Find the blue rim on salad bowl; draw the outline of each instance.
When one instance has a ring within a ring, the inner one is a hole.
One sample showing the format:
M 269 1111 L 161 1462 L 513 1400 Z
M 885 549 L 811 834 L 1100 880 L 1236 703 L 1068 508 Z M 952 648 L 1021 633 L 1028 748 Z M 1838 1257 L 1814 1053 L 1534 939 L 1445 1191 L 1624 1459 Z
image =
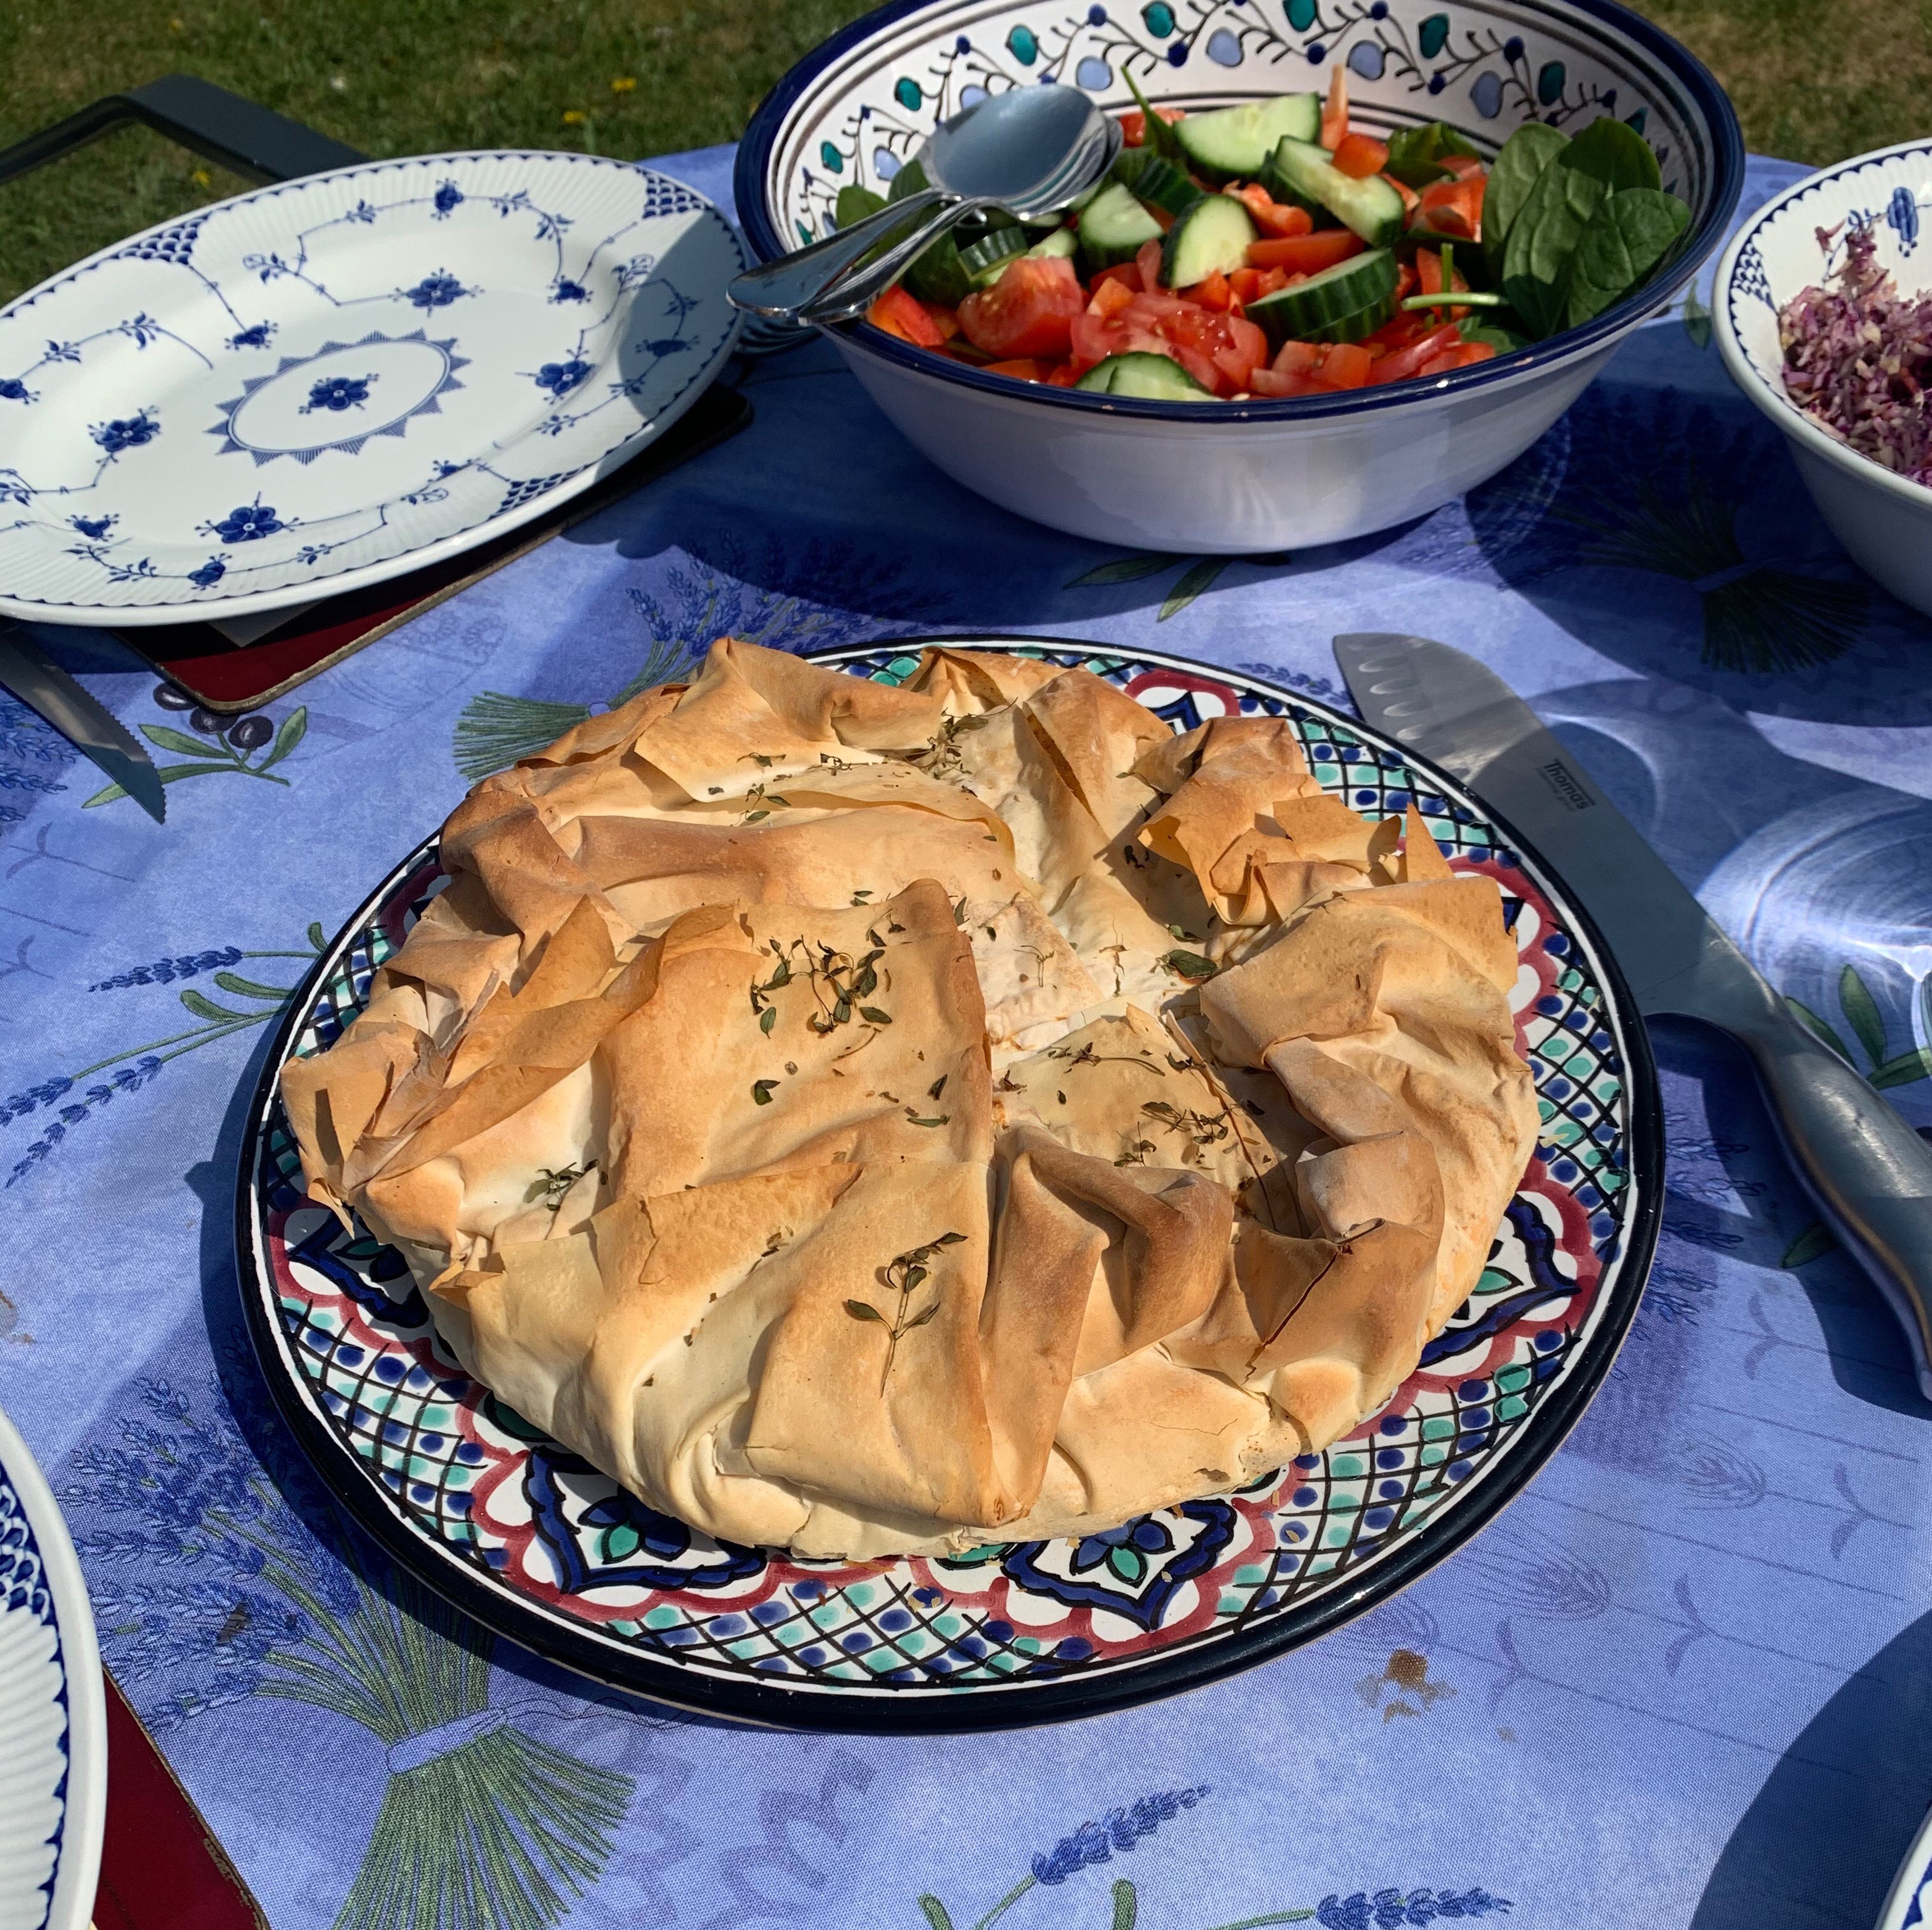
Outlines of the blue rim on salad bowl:
M 871 397 L 923 453 L 965 485 L 1033 520 L 1103 541 L 1229 554 L 1336 541 L 1390 527 L 1434 508 L 1502 468 L 1561 415 L 1633 328 L 1673 299 L 1726 232 L 1742 189 L 1744 152 L 1734 111 L 1713 76 L 1678 41 L 1613 0 L 1162 0 L 1114 7 L 1060 0 L 895 0 L 824 42 L 784 77 L 756 113 L 738 149 L 735 197 L 748 241 L 766 259 L 826 231 L 840 187 L 883 188 L 938 120 L 1016 85 L 1075 84 L 1114 111 L 1133 106 L 1128 75 L 1154 104 L 1204 108 L 1324 87 L 1337 61 L 1346 65 L 1354 125 L 1381 131 L 1441 118 L 1491 158 L 1516 126 L 1536 118 L 1572 133 L 1605 112 L 1631 124 L 1657 151 L 1665 184 L 1690 205 L 1690 228 L 1662 271 L 1583 326 L 1442 377 L 1318 397 L 1197 403 L 1144 400 L 1014 382 L 924 351 L 860 322 L 828 331 Z
M 1852 158 L 1808 175 L 1765 205 L 1742 224 L 1718 264 L 1712 301 L 1720 356 L 1732 379 L 1786 437 L 1796 466 L 1822 517 L 1852 559 L 1893 595 L 1920 613 L 1932 616 L 1932 490 L 1892 471 L 1840 440 L 1792 400 L 1784 387 L 1779 311 L 1806 287 L 1820 283 L 1844 262 L 1846 235 L 1862 229 L 1874 235 L 1876 262 L 1905 292 L 1932 286 L 1921 250 L 1922 223 L 1932 218 L 1932 141 L 1921 139 Z

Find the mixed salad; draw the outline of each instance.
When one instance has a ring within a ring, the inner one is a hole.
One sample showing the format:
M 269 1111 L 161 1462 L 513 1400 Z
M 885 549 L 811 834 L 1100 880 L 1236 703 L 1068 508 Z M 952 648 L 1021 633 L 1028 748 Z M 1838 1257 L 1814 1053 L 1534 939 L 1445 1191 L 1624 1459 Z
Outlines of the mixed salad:
M 997 212 L 934 243 L 867 312 L 871 324 L 919 347 L 1016 379 L 1168 401 L 1298 397 L 1442 375 L 1580 325 L 1651 278 L 1674 250 L 1690 222 L 1688 207 L 1663 187 L 1656 156 L 1640 134 L 1615 118 L 1600 118 L 1573 138 L 1537 121 L 1516 130 L 1491 163 L 1444 122 L 1402 128 L 1384 139 L 1350 127 L 1346 73 L 1337 69 L 1327 97 L 1298 93 L 1195 114 L 1141 104 L 1124 118 L 1124 146 L 1108 177 L 1062 219 L 1030 227 Z M 843 226 L 926 184 L 916 160 L 893 178 L 889 196 L 848 186 L 836 209 Z

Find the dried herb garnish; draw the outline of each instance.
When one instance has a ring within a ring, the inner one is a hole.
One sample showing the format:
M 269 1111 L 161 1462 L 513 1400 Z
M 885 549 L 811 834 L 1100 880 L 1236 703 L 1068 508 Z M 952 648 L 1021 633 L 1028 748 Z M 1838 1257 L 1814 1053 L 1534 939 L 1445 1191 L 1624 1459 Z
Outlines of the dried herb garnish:
M 890 1318 L 869 1302 L 848 1298 L 843 1303 L 848 1316 L 860 1322 L 884 1324 L 890 1327 L 888 1347 L 879 1386 L 883 1398 L 902 1337 L 931 1321 L 939 1310 L 942 1296 L 939 1293 L 916 1314 L 910 1313 L 911 1296 L 930 1275 L 926 1262 L 941 1248 L 963 1242 L 967 1236 L 956 1231 L 947 1231 L 932 1241 L 896 1257 L 879 1271 L 878 1278 L 887 1292 L 898 1294 L 897 1306 Z
M 594 1163 L 589 1166 L 568 1165 L 561 1169 L 538 1168 L 540 1178 L 534 1182 L 527 1196 L 533 1201 L 540 1199 L 553 1215 L 559 1211 L 571 1187 L 587 1172 L 596 1170 Z
M 769 1078 L 754 1081 L 751 1088 L 752 1098 L 755 1104 L 763 1105 L 772 1103 L 772 1092 L 779 1080 Z
M 1201 981 L 1216 975 L 1221 968 L 1213 961 L 1197 953 L 1177 948 L 1162 955 L 1159 962 L 1166 969 L 1191 981 Z
M 975 732 L 986 727 L 988 720 L 983 715 L 968 715 L 944 718 L 937 734 L 913 763 L 934 778 L 950 777 L 964 767 L 958 737 L 963 733 Z

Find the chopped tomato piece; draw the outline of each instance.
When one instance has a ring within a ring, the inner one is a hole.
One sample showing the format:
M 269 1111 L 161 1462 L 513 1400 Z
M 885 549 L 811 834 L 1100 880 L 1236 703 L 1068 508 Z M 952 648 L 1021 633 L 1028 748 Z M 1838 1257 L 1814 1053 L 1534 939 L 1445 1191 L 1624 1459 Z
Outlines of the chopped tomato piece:
M 1462 367 L 1472 366 L 1495 358 L 1498 352 L 1492 343 L 1484 342 L 1468 342 L 1463 344 L 1461 352 Z
M 1088 313 L 1107 319 L 1120 313 L 1133 302 L 1138 288 L 1130 286 L 1124 279 L 1117 276 L 1097 282 L 1088 307 Z
M 920 301 L 902 286 L 893 286 L 878 298 L 867 311 L 867 319 L 880 329 L 914 345 L 926 348 L 938 348 L 948 338 Z
M 1334 164 L 1338 171 L 1353 178 L 1364 179 L 1379 173 L 1389 161 L 1389 150 L 1384 144 L 1367 136 L 1350 132 L 1344 135 L 1334 151 Z
M 982 365 L 984 372 L 1028 381 L 1036 382 L 1044 379 L 1046 365 L 1035 358 L 1016 358 L 991 362 Z
M 1277 353 L 1271 366 L 1275 372 L 1280 374 L 1310 373 L 1318 367 L 1322 358 L 1323 345 L 1297 340 L 1286 341 Z
M 1185 298 L 1195 301 L 1204 308 L 1219 313 L 1226 313 L 1230 305 L 1232 294 L 1227 277 L 1216 269 L 1207 279 L 1180 292 Z
M 1448 169 L 1459 178 L 1486 178 L 1486 166 L 1478 156 L 1448 154 L 1438 157 L 1438 163 Z
M 1320 145 L 1333 154 L 1348 131 L 1349 103 L 1345 67 L 1339 64 L 1332 71 L 1330 83 L 1322 112 L 1319 136 Z
M 1282 268 L 1292 272 L 1312 275 L 1363 251 L 1366 244 L 1346 228 L 1316 231 L 1305 235 L 1258 241 L 1248 245 L 1247 265 L 1260 268 Z
M 1049 385 L 1070 387 L 1076 385 L 1082 372 L 1070 362 L 1054 364 L 1046 375 L 1046 380 Z
M 1310 394 L 1328 392 L 1328 385 L 1318 377 L 1300 370 L 1282 372 L 1269 367 L 1254 370 L 1250 379 L 1250 392 L 1258 396 L 1280 400 Z
M 1069 352 L 1072 324 L 1084 313 L 1087 298 L 1070 260 L 1024 255 L 1016 258 L 991 287 L 969 295 L 961 303 L 958 316 L 962 331 L 974 346 L 996 358 L 1063 356 Z
M 1422 293 L 1432 295 L 1445 292 L 1441 253 L 1426 247 L 1417 250 L 1414 264 Z M 1434 319 L 1459 319 L 1470 312 L 1467 307 L 1456 306 L 1433 311 Z M 1453 270 L 1453 286 L 1448 292 L 1466 292 L 1469 286 L 1459 270 Z
M 1420 311 L 1400 312 L 1389 322 L 1363 340 L 1362 345 L 1372 355 L 1378 355 L 1407 347 L 1436 325 L 1432 319 Z
M 1096 293 L 1103 283 L 1111 281 L 1120 282 L 1132 292 L 1139 292 L 1143 286 L 1138 268 L 1136 262 L 1130 262 L 1115 265 L 1100 271 L 1088 283 L 1090 293 Z
M 1444 374 L 1493 358 L 1496 352 L 1492 345 L 1484 343 L 1461 343 L 1444 350 L 1426 361 L 1416 373 L 1424 376 Z
M 1404 379 L 1420 373 L 1424 364 L 1446 349 L 1460 343 L 1460 334 L 1454 324 L 1444 324 L 1433 328 L 1410 346 L 1387 353 L 1376 361 L 1370 380 L 1377 384 Z
M 1244 305 L 1260 298 L 1264 276 L 1262 271 L 1250 268 L 1243 268 L 1234 271 L 1228 275 L 1227 279 L 1233 298 Z
M 1415 291 L 1418 279 L 1417 272 L 1412 263 L 1405 261 L 1399 265 L 1397 283 L 1394 297 L 1398 304 Z
M 1283 237 L 1307 233 L 1312 229 L 1312 219 L 1304 208 L 1275 202 L 1264 187 L 1255 182 L 1229 188 L 1223 191 L 1244 203 L 1258 229 L 1265 235 Z
M 1386 184 L 1395 190 L 1401 199 L 1403 205 L 1405 220 L 1414 214 L 1419 205 L 1419 195 L 1404 182 L 1384 172 L 1382 178 Z
M 961 333 L 956 310 L 934 304 L 926 304 L 926 312 L 933 325 L 940 330 L 943 339 L 949 341 Z
M 1143 244 L 1137 253 L 1135 264 L 1138 271 L 1142 290 L 1150 291 L 1161 286 L 1162 244 L 1155 240 Z
M 1179 363 L 1205 390 L 1224 396 L 1232 392 L 1235 385 L 1225 375 L 1212 356 L 1197 349 L 1176 343 L 1168 351 L 1172 358 Z
M 1353 388 L 1366 385 L 1369 381 L 1374 358 L 1358 344 L 1346 343 L 1333 345 L 1324 360 L 1320 371 L 1323 379 L 1339 388 Z
M 1423 224 L 1438 232 L 1480 240 L 1481 213 L 1486 187 L 1486 178 L 1478 175 L 1470 178 L 1432 183 L 1420 193 L 1418 214 Z
M 1288 285 L 1290 277 L 1287 270 L 1279 266 L 1263 271 L 1261 293 L 1263 297 L 1277 292 Z
M 1144 114 L 1136 108 L 1123 115 L 1120 120 L 1124 144 L 1130 147 L 1138 147 L 1144 144 L 1145 130 Z M 1185 109 L 1157 106 L 1154 110 L 1162 120 L 1171 124 L 1185 118 Z

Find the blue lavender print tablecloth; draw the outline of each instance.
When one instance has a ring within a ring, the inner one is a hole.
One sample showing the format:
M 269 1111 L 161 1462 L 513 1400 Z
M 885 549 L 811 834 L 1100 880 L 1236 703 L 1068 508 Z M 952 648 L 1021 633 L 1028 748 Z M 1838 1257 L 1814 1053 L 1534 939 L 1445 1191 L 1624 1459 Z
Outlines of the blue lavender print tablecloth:
M 1932 1122 L 1932 630 L 1859 576 L 1816 519 L 1777 436 L 1728 384 L 1696 298 L 1641 331 L 1567 418 L 1510 471 L 1465 499 L 1389 535 L 1265 562 L 1121 555 L 1016 521 L 950 484 L 897 439 L 822 345 L 748 368 L 753 428 L 268 707 L 275 733 L 232 763 L 171 784 L 167 826 L 154 826 L 27 712 L 0 697 L 0 1392 L 63 1496 L 93 1592 L 105 1657 L 280 1930 L 550 1930 L 556 1925 L 916 1930 L 922 1925 L 1192 1930 L 1307 1920 L 1336 1930 L 1456 1920 L 1862 1930 L 1932 1795 L 1931 1426 L 1886 1314 L 1814 1221 L 1736 1056 L 1687 1025 L 1656 1029 L 1670 1137 L 1666 1224 L 1652 1287 L 1618 1366 L 1574 1437 L 1495 1527 L 1402 1596 L 1306 1650 L 1183 1698 L 1088 1722 L 988 1737 L 877 1741 L 741 1730 L 611 1701 L 454 1618 L 340 1527 L 270 1413 L 240 1332 L 230 1218 L 240 1125 L 273 1017 L 316 946 L 478 775 L 724 631 L 794 649 L 926 629 L 1021 630 L 1156 646 L 1336 697 L 1333 633 L 1414 627 L 1478 652 L 1536 703 L 1765 969 L 1916 1122 Z M 56 654 L 170 762 L 218 762 L 127 656 L 98 637 L 45 632 Z M 728 204 L 728 150 L 664 163 Z M 1754 162 L 1748 207 L 1798 172 Z

